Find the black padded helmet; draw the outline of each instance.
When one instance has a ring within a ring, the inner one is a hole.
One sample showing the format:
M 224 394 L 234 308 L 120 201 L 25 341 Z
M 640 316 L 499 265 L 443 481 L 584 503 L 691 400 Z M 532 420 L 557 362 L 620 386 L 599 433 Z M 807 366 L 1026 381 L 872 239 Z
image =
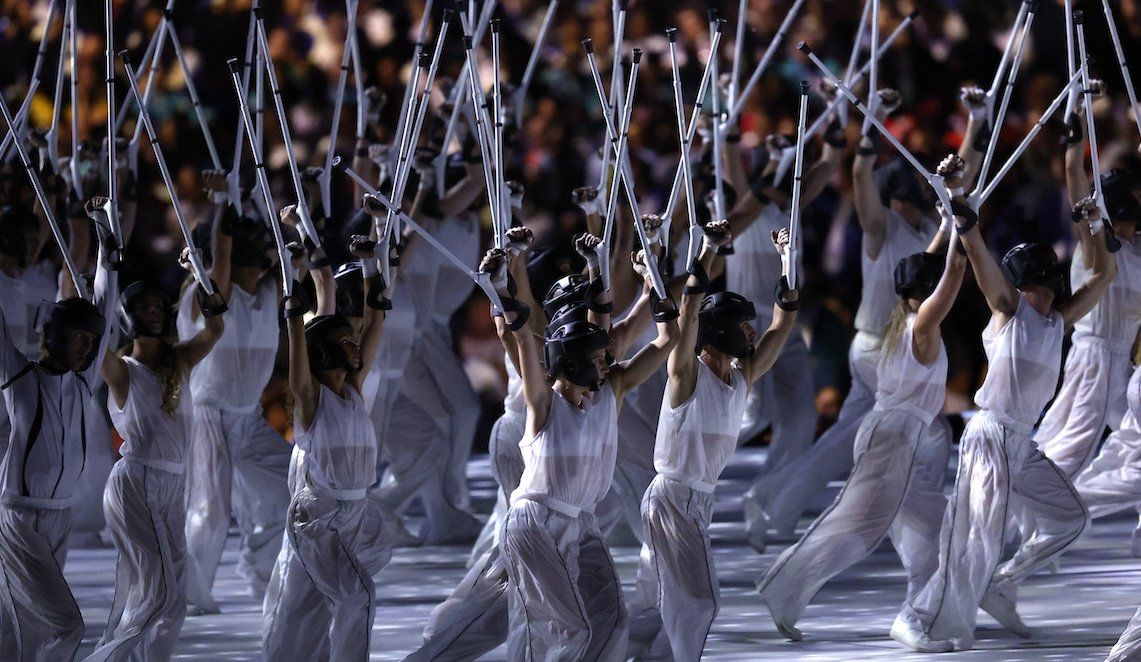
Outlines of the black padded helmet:
M 148 281 L 140 280 L 134 282 L 122 291 L 119 298 L 120 312 L 124 334 L 130 338 L 145 337 L 163 338 L 171 336 L 174 332 L 174 323 L 175 317 L 171 301 L 163 291 Z M 164 319 L 162 327 L 157 333 L 152 332 L 139 322 L 135 307 L 144 296 L 150 294 L 158 296 L 162 303 L 164 314 Z
M 750 356 L 754 350 L 747 337 L 740 327 L 741 322 L 756 319 L 756 312 L 753 303 L 738 294 L 726 291 L 707 295 L 703 300 L 698 313 L 699 328 L 696 351 L 700 351 L 701 347 L 708 345 L 726 354 L 739 358 Z
M 1056 255 L 1051 247 L 1045 244 L 1021 243 L 1010 249 L 1002 259 L 1002 265 L 1009 274 L 1013 284 L 1019 291 L 1030 285 L 1040 285 L 1052 289 L 1056 299 L 1062 297 L 1064 285 L 1064 275 Z
M 940 279 L 943 271 L 943 257 L 927 252 L 921 252 L 902 258 L 897 264 L 894 271 L 894 285 L 896 294 L 905 299 L 923 300 L 932 294 Z
M 335 339 L 336 335 L 343 331 L 352 334 L 352 328 L 347 318 L 339 314 L 316 316 L 307 323 L 304 328 L 311 372 L 315 373 L 328 370 L 343 369 L 351 373 L 359 371 L 361 367 L 351 365 L 340 344 Z
M 601 327 L 586 321 L 573 321 L 548 330 L 544 350 L 544 354 L 548 371 L 553 378 L 564 377 L 573 384 L 595 390 L 601 386 L 601 377 L 591 355 L 598 350 L 605 350 L 609 345 L 609 334 Z
M 43 335 L 44 347 L 50 355 L 70 366 L 71 358 L 68 348 L 70 336 L 73 331 L 82 331 L 96 335 L 91 349 L 79 367 L 79 371 L 86 370 L 93 362 L 98 351 L 98 345 L 104 332 L 106 320 L 95 305 L 83 298 L 73 297 L 57 302 L 50 306 L 43 327 Z

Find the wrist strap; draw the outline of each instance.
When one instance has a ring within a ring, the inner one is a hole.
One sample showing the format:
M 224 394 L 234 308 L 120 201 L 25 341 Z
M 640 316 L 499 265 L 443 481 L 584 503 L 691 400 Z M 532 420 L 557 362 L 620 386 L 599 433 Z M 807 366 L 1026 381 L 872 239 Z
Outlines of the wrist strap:
M 652 318 L 656 323 L 665 323 L 677 319 L 681 313 L 677 310 L 676 305 L 672 298 L 662 299 L 658 296 L 656 290 L 651 290 L 650 294 Z M 674 306 L 664 308 L 662 304 L 667 301 Z
M 585 300 L 588 310 L 601 314 L 610 314 L 613 310 L 613 302 L 601 303 L 596 302 L 596 297 L 604 293 L 603 285 L 600 278 L 590 281 L 585 291 L 586 296 Z
M 697 285 L 689 285 L 688 278 L 682 293 L 686 295 L 699 294 L 703 294 L 707 292 L 710 284 L 710 279 L 706 270 L 699 260 L 695 260 L 688 273 L 697 280 Z
M 989 143 L 992 134 L 989 127 L 983 127 L 977 133 L 972 142 L 972 150 L 979 152 L 985 152 Z
M 824 136 L 824 142 L 833 147 L 840 149 L 844 149 L 847 145 L 847 141 L 844 135 L 844 130 L 838 117 L 833 117 L 825 131 Z
M 1081 143 L 1084 138 L 1081 128 L 1080 122 L 1075 115 L 1069 118 L 1069 120 L 1063 122 L 1063 126 L 1065 130 L 1063 135 L 1060 140 L 1061 144 L 1066 145 L 1072 145 Z
M 951 211 L 954 216 L 964 218 L 962 224 L 956 223 L 956 228 L 959 234 L 962 234 L 969 231 L 975 227 L 978 221 L 978 214 L 967 205 L 956 200 L 951 200 Z
M 778 281 L 776 287 L 776 305 L 784 311 L 792 312 L 800 310 L 800 301 L 788 301 L 784 298 L 791 290 L 786 276 L 782 276 Z
M 516 317 L 514 321 L 507 324 L 507 328 L 513 332 L 517 331 L 523 327 L 529 319 L 531 312 L 530 307 L 523 303 L 513 297 L 499 297 L 505 311 L 515 313 Z
M 217 305 L 211 305 L 209 296 L 201 284 L 198 285 L 195 293 L 199 308 L 203 316 L 207 318 L 215 317 L 225 313 L 228 309 L 228 303 L 221 296 L 218 292 L 217 284 L 211 279 L 210 281 L 215 294 L 218 294 L 219 302 Z

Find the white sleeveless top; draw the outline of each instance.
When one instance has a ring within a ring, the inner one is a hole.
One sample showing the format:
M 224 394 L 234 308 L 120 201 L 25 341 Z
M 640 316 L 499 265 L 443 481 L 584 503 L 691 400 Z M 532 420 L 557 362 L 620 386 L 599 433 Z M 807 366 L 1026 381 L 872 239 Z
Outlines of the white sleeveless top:
M 339 500 L 354 500 L 364 498 L 368 490 L 376 481 L 377 439 L 368 408 L 355 388 L 345 384 L 346 397 L 342 398 L 322 383 L 318 390 L 318 404 L 310 429 L 301 432 L 300 422 L 294 418 L 295 443 L 305 454 L 305 464 L 309 485 L 315 493 Z
M 191 372 L 190 385 L 195 404 L 216 407 L 225 411 L 247 413 L 259 410 L 261 396 L 272 374 L 279 343 L 278 306 L 277 286 L 272 278 L 263 278 L 256 293 L 249 294 L 236 285 L 232 287 L 227 311 L 223 314 L 224 331 L 212 350 Z M 181 299 L 177 321 L 179 339 L 187 340 L 204 327 L 204 319 L 200 314 L 197 321 L 191 321 L 191 299 L 194 295 L 194 288 L 189 286 Z
M 905 257 L 925 251 L 939 227 L 925 216 L 918 229 L 911 226 L 903 217 L 889 209 L 885 209 L 885 237 L 877 259 L 870 258 L 865 249 L 861 247 L 861 266 L 862 276 L 861 297 L 855 319 L 855 328 L 860 331 L 882 337 L 885 328 L 899 299 L 895 292 L 894 271 L 899 261 Z
M 1101 299 L 1088 314 L 1075 324 L 1073 337 L 1075 341 L 1085 338 L 1099 338 L 1107 342 L 1112 350 L 1123 355 L 1128 354 L 1141 326 L 1141 239 L 1136 234 L 1132 242 L 1122 242 L 1122 248 L 1116 253 L 1117 275 Z M 1081 245 L 1077 245 L 1071 264 L 1071 281 L 1074 291 L 1088 280 L 1091 271 L 1082 265 Z M 1102 236 L 1096 236 L 1094 241 L 1103 241 Z
M 732 382 L 725 384 L 702 360 L 698 359 L 696 384 L 690 398 L 676 408 L 671 408 L 668 400 L 663 398 L 654 453 L 654 467 L 660 475 L 680 481 L 701 492 L 711 493 L 722 471 L 734 453 L 750 386 L 741 370 L 735 363 L 730 372 Z
M 781 276 L 782 269 L 779 255 L 771 240 L 771 231 L 786 227 L 790 216 L 771 203 L 765 206 L 758 218 L 733 240 L 733 254 L 726 256 L 726 288 L 744 297 L 753 303 L 756 309 L 757 319 L 753 326 L 759 329 L 765 329 L 771 324 L 772 308 L 775 302 L 775 289 Z
M 572 405 L 553 389 L 549 414 L 543 428 L 532 437 L 526 436 L 519 443 L 525 468 L 519 486 L 511 496 L 512 503 L 523 498 L 545 503 L 552 509 L 571 516 L 577 516 L 577 510 L 593 511 L 594 505 L 608 493 L 613 476 L 617 449 L 617 416 L 615 395 L 609 383 L 604 383 L 600 389 L 583 397 L 581 409 Z
M 184 472 L 188 434 L 192 409 L 192 396 L 186 378 L 182 377 L 182 388 L 174 412 L 168 415 L 162 408 L 162 386 L 158 377 L 153 371 L 133 357 L 123 357 L 129 372 L 128 395 L 123 407 L 119 408 L 113 395 L 108 394 L 107 407 L 113 426 L 124 440 L 119 452 L 122 456 L 163 471 L 180 474 Z
M 913 313 L 908 315 L 903 333 L 895 350 L 889 354 L 886 349 L 882 352 L 877 371 L 876 409 L 882 411 L 902 410 L 919 418 L 926 424 L 930 424 L 942 409 L 945 398 L 948 361 L 945 346 L 940 338 L 939 354 L 932 364 L 924 365 L 915 357 L 913 342 L 913 327 L 917 316 Z
M 1001 328 L 996 330 L 992 318 L 982 335 L 983 344 L 989 363 L 988 372 L 983 384 L 976 394 L 975 400 L 978 405 L 1018 425 L 1032 427 L 1055 392 L 1059 374 L 1065 325 L 1060 313 L 1053 310 L 1048 318 L 1041 315 L 1020 296 L 1015 315 Z

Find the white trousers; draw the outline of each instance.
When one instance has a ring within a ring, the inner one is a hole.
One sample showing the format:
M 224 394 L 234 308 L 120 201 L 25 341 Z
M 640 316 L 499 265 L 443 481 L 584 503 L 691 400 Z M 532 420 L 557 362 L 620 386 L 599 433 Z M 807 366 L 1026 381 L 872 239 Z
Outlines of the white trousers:
M 849 349 L 849 368 L 852 379 L 850 389 L 836 420 L 806 452 L 778 469 L 763 475 L 746 498 L 752 498 L 760 505 L 768 519 L 768 526 L 785 535 L 791 534 L 811 499 L 824 490 L 829 482 L 850 471 L 853 466 L 853 450 L 858 429 L 865 416 L 874 406 L 877 381 L 877 369 L 880 353 L 878 338 L 862 333 L 857 335 Z M 745 522 L 750 530 L 757 522 Z
M 1109 435 L 1093 463 L 1077 476 L 1074 485 L 1089 510 L 1091 518 L 1098 518 L 1126 509 L 1141 506 L 1141 366 L 1138 366 L 1128 384 L 1128 399 L 1129 407 L 1118 430 Z
M 513 504 L 506 520 L 500 546 L 507 563 L 509 579 L 510 634 L 508 638 L 508 659 L 530 661 L 541 660 L 622 660 L 626 651 L 628 626 L 621 584 L 592 515 L 585 513 L 576 518 L 567 517 L 531 500 L 521 499 Z
M 466 466 L 480 412 L 479 404 L 460 362 L 449 345 L 437 333 L 429 332 L 420 336 L 404 372 L 404 380 L 391 412 L 391 419 L 382 442 L 390 464 L 376 495 L 386 511 L 398 511 L 416 496 L 420 497 L 427 519 L 420 534 L 426 544 L 439 544 L 462 540 L 473 541 L 482 525 L 467 509 Z
M 715 501 L 713 494 L 696 491 L 682 483 L 663 476 L 656 476 L 643 498 L 644 535 L 646 540 L 639 558 L 636 607 L 632 608 L 629 655 L 641 660 L 660 660 L 695 661 L 700 659 L 707 637 L 719 608 L 720 592 L 708 531 Z
M 498 546 L 498 532 L 506 516 L 509 506 L 510 495 L 518 486 L 524 467 L 519 443 L 525 432 L 525 413 L 507 411 L 497 419 L 492 428 L 489 439 L 489 453 L 491 472 L 499 487 L 494 508 L 475 543 L 469 556 L 468 569 L 474 568 L 483 556 Z
M 1066 358 L 1062 385 L 1033 436 L 1044 454 L 1048 457 L 1072 480 L 1092 461 L 1107 425 L 1112 429 L 1118 429 L 1125 410 L 1125 387 L 1130 375 L 1128 348 L 1116 348 L 1097 338 L 1084 337 L 1076 340 Z
M 1141 609 L 1138 609 L 1117 642 L 1111 650 L 1105 662 L 1135 662 L 1141 658 Z
M 0 626 L 0 659 L 27 662 L 73 659 L 84 635 L 84 624 L 80 610 L 63 575 L 63 553 L 70 528 L 70 510 L 41 509 L 0 504 L 0 569 L 3 573 L 3 580 L 0 584 L 0 601 L 3 607 L 3 622 Z
M 98 535 L 107 525 L 104 515 L 103 500 L 104 490 L 117 456 L 111 444 L 111 431 L 107 418 L 105 400 L 99 403 L 97 395 L 87 401 L 85 414 L 87 441 L 87 451 L 84 462 L 84 469 L 75 490 L 72 509 L 72 540 L 78 543 L 82 540 L 94 542 Z
M 945 513 L 939 537 L 939 567 L 925 587 L 902 609 L 900 617 L 910 628 L 919 630 L 934 640 L 949 640 L 960 650 L 972 648 L 978 607 L 990 585 L 1011 596 L 1017 584 L 1074 542 L 1084 529 L 1088 515 L 1070 481 L 1037 447 L 1029 435 L 1029 430 L 1016 428 L 1002 422 L 985 409 L 970 419 L 961 439 L 959 464 L 953 495 Z M 1009 561 L 998 567 L 1009 510 L 1020 505 L 1034 515 L 1038 528 Z
M 740 440 L 745 442 L 772 424 L 772 440 L 766 462 L 761 471 L 761 475 L 778 469 L 785 463 L 803 454 L 812 445 L 815 435 L 817 416 L 815 404 L 815 392 L 808 348 L 799 334 L 794 332 L 787 342 L 773 366 L 750 392 L 742 422 Z
M 872 553 L 889 534 L 908 574 L 908 596 L 913 598 L 937 569 L 937 539 L 946 502 L 942 489 L 947 467 L 949 440 L 929 433 L 929 426 L 913 415 L 900 411 L 874 411 L 865 416 L 855 444 L 855 465 L 846 484 L 831 505 L 809 527 L 801 539 L 782 554 L 756 585 L 776 620 L 792 626 L 800 619 L 809 603 L 827 581 Z
M 326 649 L 330 660 L 368 660 L 376 604 L 375 587 L 372 576 L 383 568 L 391 558 L 391 546 L 384 540 L 382 520 L 378 506 L 369 499 L 346 501 L 320 496 L 306 485 L 297 492 L 290 506 L 286 545 L 280 556 L 280 582 L 270 584 L 275 591 L 280 584 L 280 594 L 266 597 L 263 614 L 265 625 L 263 648 L 266 659 L 319 659 Z
M 119 554 L 116 572 L 115 596 L 107 626 L 95 651 L 87 658 L 87 662 L 118 660 L 170 660 L 187 611 L 184 593 L 186 570 L 184 476 L 152 468 L 130 459 L 121 459 L 113 467 L 104 496 L 106 519 Z
M 188 555 L 187 602 L 208 611 L 218 611 L 211 592 L 233 511 L 241 533 L 241 550 L 238 569 L 256 595 L 263 593 L 272 571 L 284 528 L 289 499 L 287 476 L 291 447 L 265 420 L 260 411 L 242 414 L 226 412 L 212 407 L 196 405 L 187 460 L 187 501 L 186 538 Z

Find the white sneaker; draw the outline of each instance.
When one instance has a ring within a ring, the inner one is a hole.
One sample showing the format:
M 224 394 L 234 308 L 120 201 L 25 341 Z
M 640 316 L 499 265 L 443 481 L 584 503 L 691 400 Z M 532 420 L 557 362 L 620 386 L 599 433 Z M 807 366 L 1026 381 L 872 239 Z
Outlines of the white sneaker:
M 953 651 L 953 646 L 950 641 L 942 640 L 932 640 L 929 636 L 917 629 L 911 627 L 901 619 L 897 617 L 893 623 L 890 633 L 892 639 L 917 652 L 924 653 L 944 653 Z
M 979 606 L 1005 628 L 1021 638 L 1028 638 L 1032 637 L 1032 631 L 1022 620 L 1016 610 L 1016 605 L 1013 599 L 1000 589 L 993 587 L 988 589 Z

